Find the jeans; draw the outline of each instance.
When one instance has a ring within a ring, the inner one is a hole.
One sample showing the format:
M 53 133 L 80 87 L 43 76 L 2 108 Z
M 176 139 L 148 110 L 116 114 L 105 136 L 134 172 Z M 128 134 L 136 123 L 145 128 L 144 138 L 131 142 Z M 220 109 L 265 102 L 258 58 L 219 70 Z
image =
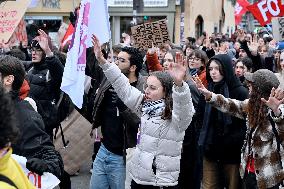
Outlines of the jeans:
M 126 171 L 124 162 L 123 157 L 115 154 L 107 150 L 103 144 L 102 143 L 95 159 L 93 163 L 93 170 L 90 183 L 90 189 L 124 189 L 125 187 L 125 183 Z

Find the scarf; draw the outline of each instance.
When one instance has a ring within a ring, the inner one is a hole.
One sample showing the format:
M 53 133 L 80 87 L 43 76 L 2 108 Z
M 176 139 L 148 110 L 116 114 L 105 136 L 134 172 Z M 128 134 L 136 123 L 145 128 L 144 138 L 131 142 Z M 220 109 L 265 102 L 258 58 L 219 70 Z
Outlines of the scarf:
M 150 119 L 152 117 L 160 116 L 162 115 L 165 108 L 165 104 L 164 99 L 159 99 L 161 100 L 153 101 L 146 101 L 143 103 L 142 108 L 143 115 L 148 114 Z
M 189 69 L 189 72 L 191 76 L 197 75 L 197 74 L 199 70 L 200 69 L 194 68 L 196 69 Z

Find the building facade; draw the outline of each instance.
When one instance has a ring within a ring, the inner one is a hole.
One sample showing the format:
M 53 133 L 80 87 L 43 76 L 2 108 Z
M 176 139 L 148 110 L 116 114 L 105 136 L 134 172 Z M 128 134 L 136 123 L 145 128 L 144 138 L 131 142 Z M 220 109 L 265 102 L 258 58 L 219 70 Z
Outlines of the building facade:
M 215 33 L 221 33 L 226 34 L 227 32 L 230 36 L 235 30 L 234 9 L 234 2 L 227 0 L 180 0 L 180 2 L 176 9 L 177 10 L 175 30 L 175 42 L 183 41 L 187 37 L 194 37 L 198 38 L 202 33 L 204 31 L 210 34 L 214 32 Z
M 168 28 L 170 36 L 173 42 L 178 43 L 184 40 L 184 38 L 190 36 L 195 37 L 199 37 L 203 31 L 210 33 L 216 32 L 229 33 L 229 34 L 233 33 L 235 28 L 234 15 L 234 7 L 231 1 L 227 0 L 144 0 L 144 8 L 142 13 L 137 14 L 137 24 L 147 22 L 154 21 L 166 18 L 168 21 Z M 61 22 L 68 23 L 69 12 L 74 10 L 79 4 L 80 0 L 38 0 L 37 6 L 33 8 L 29 8 L 25 14 L 25 18 L 29 23 L 33 22 L 40 25 L 44 24 L 48 26 L 50 31 L 51 35 L 55 35 L 60 26 Z M 108 3 L 113 43 L 115 44 L 119 43 L 123 32 L 130 33 L 130 29 L 133 24 L 133 0 L 107 0 Z
M 45 0 L 39 0 L 38 5 L 34 8 L 29 8 L 25 15 L 25 19 L 30 23 L 35 23 L 40 25 L 45 24 L 51 26 L 49 30 L 51 35 L 59 29 L 61 22 L 68 23 L 69 12 L 74 10 L 75 7 L 79 5 L 80 0 L 52 0 L 55 1 L 59 1 L 59 4 L 54 3 L 52 8 L 50 4 L 46 7 Z M 132 25 L 133 15 L 133 0 L 107 0 L 109 8 L 109 12 L 110 18 L 111 28 L 113 43 L 116 44 L 120 42 L 122 32 L 130 33 L 130 29 Z M 169 33 L 172 40 L 173 38 L 174 30 L 175 8 L 175 0 L 144 0 L 144 9 L 143 13 L 137 14 L 137 24 L 146 22 L 155 21 L 166 18 L 168 21 L 168 25 Z

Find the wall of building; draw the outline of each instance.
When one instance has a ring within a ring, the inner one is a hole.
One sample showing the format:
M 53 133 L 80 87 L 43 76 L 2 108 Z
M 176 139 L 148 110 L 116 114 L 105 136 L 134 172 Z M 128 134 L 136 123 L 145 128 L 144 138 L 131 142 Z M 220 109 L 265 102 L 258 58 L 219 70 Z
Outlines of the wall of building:
M 75 7 L 79 5 L 80 1 L 81 0 L 60 0 L 60 8 L 46 8 L 42 6 L 42 2 L 41 1 L 39 2 L 37 7 L 33 8 L 28 8 L 26 14 L 26 15 L 30 16 L 41 15 L 45 15 L 62 16 L 69 16 L 69 12 L 74 10 Z
M 79 5 L 80 0 L 60 0 L 60 8 L 43 8 L 41 0 L 36 8 L 29 8 L 25 15 L 27 19 L 46 19 L 61 20 L 64 22 L 68 23 L 69 12 L 74 10 L 75 7 Z M 108 0 L 109 5 L 109 14 L 111 18 L 111 22 L 112 38 L 115 44 L 120 42 L 121 34 L 121 19 L 128 17 L 128 18 L 133 17 L 133 11 L 132 4 L 125 0 L 125 1 Z M 175 8 L 175 4 L 176 0 L 168 0 L 166 4 L 168 6 L 145 6 L 143 14 L 137 14 L 137 16 L 164 17 L 168 19 L 168 28 L 171 40 L 174 34 Z M 148 0 L 144 0 L 144 5 L 146 1 L 151 2 Z M 151 1 L 153 4 L 158 2 Z M 160 1 L 162 2 L 166 2 L 165 0 Z M 121 3 L 124 5 L 117 5 Z
M 210 34 L 214 32 L 214 27 L 219 33 L 220 29 L 220 20 L 222 20 L 222 0 L 184 0 L 184 36 L 187 37 L 189 36 L 196 37 L 196 32 L 195 23 L 198 16 L 202 17 L 204 22 L 203 25 L 203 30 Z M 224 33 L 227 33 L 227 28 L 229 28 L 229 32 L 231 32 L 231 29 L 234 29 L 235 22 L 234 21 L 234 8 L 230 1 L 224 0 L 224 4 L 225 20 L 221 27 L 221 31 Z M 176 35 L 180 30 L 178 25 L 176 25 L 175 30 Z M 180 42 L 177 36 L 174 42 L 179 43 Z

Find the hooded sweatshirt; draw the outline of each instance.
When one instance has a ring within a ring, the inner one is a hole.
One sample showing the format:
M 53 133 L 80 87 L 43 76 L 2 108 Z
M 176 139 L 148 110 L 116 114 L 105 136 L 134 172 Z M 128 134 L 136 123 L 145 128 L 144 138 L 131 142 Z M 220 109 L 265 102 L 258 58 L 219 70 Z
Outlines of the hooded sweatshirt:
M 219 160 L 225 163 L 240 163 L 240 158 L 242 143 L 245 136 L 246 127 L 245 125 L 245 121 L 228 115 L 221 112 L 214 108 L 209 104 L 205 103 L 204 96 L 200 102 L 200 106 L 204 108 L 203 111 L 204 111 L 202 127 L 199 139 L 199 145 L 203 146 L 205 151 L 205 156 L 212 160 Z M 240 81 L 234 73 L 230 57 L 224 54 L 220 54 L 212 57 L 207 65 L 207 71 L 206 75 L 208 83 L 208 89 L 214 93 L 221 94 L 226 97 L 241 100 L 245 100 L 248 96 L 248 90 L 242 85 Z M 209 69 L 210 62 L 214 60 L 220 62 L 222 68 L 221 69 L 224 77 L 222 81 L 215 83 L 210 76 Z

